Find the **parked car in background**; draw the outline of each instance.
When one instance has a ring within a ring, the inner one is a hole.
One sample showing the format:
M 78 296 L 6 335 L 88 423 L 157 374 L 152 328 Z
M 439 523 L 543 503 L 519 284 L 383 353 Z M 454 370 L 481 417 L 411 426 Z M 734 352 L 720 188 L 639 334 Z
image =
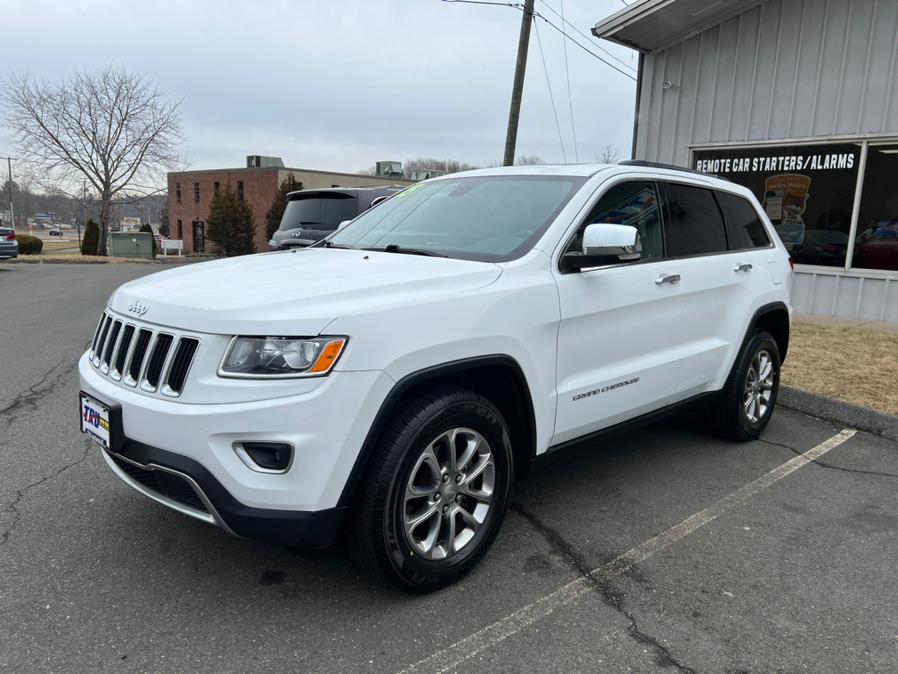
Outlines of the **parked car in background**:
M 411 591 L 429 591 L 459 578 L 485 554 L 502 524 L 515 476 L 526 473 L 536 457 L 633 422 L 701 403 L 709 424 L 733 440 L 752 440 L 763 432 L 773 413 L 790 331 L 791 260 L 751 191 L 717 178 L 671 167 L 627 162 L 617 165 L 516 166 L 474 171 L 431 179 L 401 192 L 310 248 L 199 264 L 131 281 L 113 292 L 80 365 L 81 430 L 98 443 L 107 466 L 132 488 L 168 507 L 236 534 L 296 547 L 326 547 L 342 525 L 354 554 L 376 575 Z M 188 294 L 171 293 L 177 283 L 191 288 Z
M 372 187 L 313 189 L 294 192 L 287 195 L 288 202 L 278 230 L 269 242 L 269 250 L 275 250 L 308 246 L 322 239 L 335 231 L 342 222 L 353 219 L 367 209 L 405 188 L 397 187 Z
M 0 259 L 10 259 L 18 257 L 18 243 L 16 240 L 15 230 L 7 227 L 0 227 Z
M 48 231 L 48 235 L 52 237 L 61 237 L 63 236 L 63 232 L 59 229 L 51 229 Z

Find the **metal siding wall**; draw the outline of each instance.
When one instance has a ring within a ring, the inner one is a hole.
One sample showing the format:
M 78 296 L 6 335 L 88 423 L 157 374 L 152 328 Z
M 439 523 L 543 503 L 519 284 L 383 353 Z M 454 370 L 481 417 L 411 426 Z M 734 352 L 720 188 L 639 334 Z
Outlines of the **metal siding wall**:
M 687 166 L 690 146 L 728 142 L 748 143 L 784 139 L 828 139 L 836 135 L 898 135 L 898 4 L 895 0 L 771 0 L 658 53 L 645 54 L 642 97 L 638 117 L 637 158 Z M 794 276 L 792 297 L 795 311 L 898 322 L 898 279 L 834 269 L 825 273 L 799 269 Z M 668 90 L 661 87 L 665 81 L 672 83 Z
M 685 165 L 688 161 L 690 145 L 731 141 L 755 142 L 787 138 L 827 138 L 833 135 L 898 133 L 898 88 L 895 84 L 898 35 L 898 4 L 891 0 L 772 0 L 661 52 L 646 54 L 636 157 Z M 672 82 L 669 89 L 661 88 L 664 81 Z

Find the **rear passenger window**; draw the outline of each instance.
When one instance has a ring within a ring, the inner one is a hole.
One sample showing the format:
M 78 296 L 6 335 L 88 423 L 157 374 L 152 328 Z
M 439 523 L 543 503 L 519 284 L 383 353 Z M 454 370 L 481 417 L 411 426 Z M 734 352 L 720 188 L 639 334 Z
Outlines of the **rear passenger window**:
M 668 257 L 679 257 L 717 253 L 727 251 L 727 245 L 723 219 L 712 192 L 708 189 L 673 183 L 667 183 L 669 209 L 671 217 L 666 227 L 667 253 Z
M 747 199 L 728 193 L 717 191 L 716 195 L 725 221 L 730 250 L 741 250 L 760 247 L 766 247 L 771 244 L 757 211 Z

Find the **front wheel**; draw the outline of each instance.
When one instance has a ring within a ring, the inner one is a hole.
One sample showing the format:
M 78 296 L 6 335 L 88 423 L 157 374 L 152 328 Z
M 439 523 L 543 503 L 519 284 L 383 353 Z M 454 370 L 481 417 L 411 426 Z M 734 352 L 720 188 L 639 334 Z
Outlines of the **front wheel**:
M 471 569 L 486 552 L 496 535 L 507 510 L 513 476 L 513 461 L 507 425 L 498 410 L 485 397 L 458 387 L 440 387 L 408 401 L 382 436 L 353 509 L 347 533 L 356 557 L 378 577 L 410 591 L 427 592 L 449 584 Z
M 778 346 L 772 335 L 765 331 L 758 331 L 744 344 L 725 387 L 719 398 L 715 415 L 720 430 L 725 436 L 738 441 L 746 441 L 756 439 L 766 427 L 772 415 L 778 395 L 781 362 Z

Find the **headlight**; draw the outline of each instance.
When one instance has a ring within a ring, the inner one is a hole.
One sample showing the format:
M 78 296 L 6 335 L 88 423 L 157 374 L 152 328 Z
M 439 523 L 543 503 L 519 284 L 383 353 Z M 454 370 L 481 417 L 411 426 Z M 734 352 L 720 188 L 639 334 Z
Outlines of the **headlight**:
M 219 375 L 225 377 L 260 378 L 282 378 L 326 375 L 336 363 L 348 340 L 344 337 L 322 337 L 314 339 L 304 339 L 285 337 L 258 337 L 238 336 L 233 338 L 219 368 Z

